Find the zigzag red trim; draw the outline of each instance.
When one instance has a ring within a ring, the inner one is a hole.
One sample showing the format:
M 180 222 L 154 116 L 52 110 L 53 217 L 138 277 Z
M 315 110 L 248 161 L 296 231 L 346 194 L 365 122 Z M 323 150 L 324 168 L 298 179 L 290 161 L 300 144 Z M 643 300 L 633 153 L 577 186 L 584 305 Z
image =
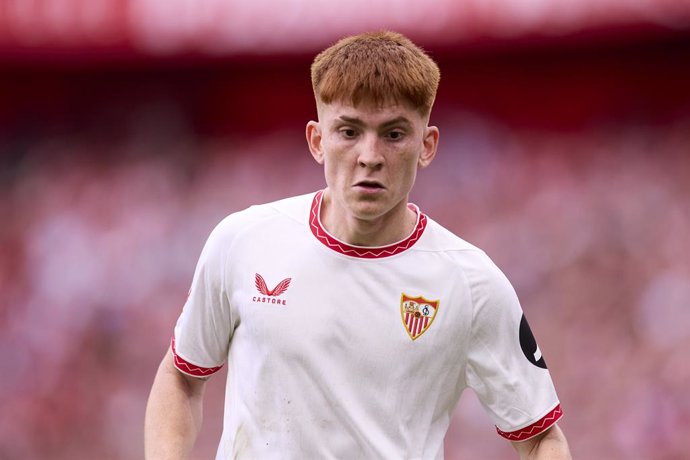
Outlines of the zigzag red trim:
M 541 433 L 549 428 L 561 418 L 564 414 L 559 403 L 555 408 L 538 421 L 524 428 L 511 432 L 505 432 L 496 427 L 498 434 L 511 441 L 525 441 Z
M 174 364 L 177 369 L 182 372 L 196 377 L 204 377 L 209 376 L 215 373 L 223 367 L 222 365 L 216 367 L 208 368 L 200 367 L 190 363 L 177 355 L 175 348 L 175 338 L 173 335 L 171 342 L 171 347 L 174 359 Z
M 404 240 L 387 246 L 379 247 L 362 247 L 349 245 L 334 238 L 322 227 L 319 217 L 321 201 L 323 193 L 323 190 L 316 193 L 312 203 L 310 219 L 310 227 L 312 232 L 317 239 L 326 246 L 335 251 L 349 256 L 369 259 L 387 257 L 397 254 L 406 250 L 412 246 L 418 241 L 425 229 L 427 223 L 427 219 L 426 215 L 422 214 L 416 206 L 412 204 L 407 205 L 419 215 L 416 227 L 410 236 Z

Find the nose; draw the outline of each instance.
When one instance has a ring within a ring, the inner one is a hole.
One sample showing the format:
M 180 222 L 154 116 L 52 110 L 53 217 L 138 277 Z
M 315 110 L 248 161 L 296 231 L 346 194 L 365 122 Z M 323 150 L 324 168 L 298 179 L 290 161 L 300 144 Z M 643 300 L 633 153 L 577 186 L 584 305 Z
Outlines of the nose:
M 358 154 L 358 163 L 361 167 L 373 169 L 380 169 L 383 165 L 384 160 L 377 136 L 367 136 L 361 144 Z

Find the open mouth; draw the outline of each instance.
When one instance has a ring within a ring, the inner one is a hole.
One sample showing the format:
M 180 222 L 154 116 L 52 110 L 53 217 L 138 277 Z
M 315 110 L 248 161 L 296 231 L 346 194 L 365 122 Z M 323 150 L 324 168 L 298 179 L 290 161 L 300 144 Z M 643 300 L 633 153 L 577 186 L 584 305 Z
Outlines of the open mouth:
M 356 182 L 355 186 L 369 190 L 379 190 L 384 189 L 383 185 L 378 182 L 374 181 L 361 181 L 357 183 Z

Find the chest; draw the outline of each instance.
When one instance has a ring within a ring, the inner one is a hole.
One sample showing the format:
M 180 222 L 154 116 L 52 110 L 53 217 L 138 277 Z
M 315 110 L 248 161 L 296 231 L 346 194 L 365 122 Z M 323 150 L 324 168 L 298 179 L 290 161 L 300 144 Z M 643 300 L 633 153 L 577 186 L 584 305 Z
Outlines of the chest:
M 260 350 L 260 354 L 282 360 L 302 361 L 306 355 L 321 359 L 340 360 L 344 365 L 376 371 L 390 363 L 402 360 L 411 367 L 428 365 L 429 359 L 458 362 L 461 354 L 461 343 L 469 332 L 471 309 L 469 294 L 456 273 L 433 254 L 413 254 L 381 260 L 356 260 L 324 254 L 319 248 L 295 245 L 281 250 L 278 256 L 263 253 L 260 257 L 249 257 L 239 270 L 233 271 L 231 303 L 236 321 L 233 339 L 243 341 L 243 349 Z

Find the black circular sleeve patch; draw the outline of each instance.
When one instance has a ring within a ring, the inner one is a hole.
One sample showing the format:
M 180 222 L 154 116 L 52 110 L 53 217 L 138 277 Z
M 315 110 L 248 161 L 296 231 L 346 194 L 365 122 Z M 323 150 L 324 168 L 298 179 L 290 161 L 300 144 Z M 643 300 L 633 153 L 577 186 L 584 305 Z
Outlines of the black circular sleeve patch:
M 519 331 L 519 337 L 521 348 L 526 358 L 534 365 L 547 370 L 547 366 L 528 323 L 526 318 L 523 313 L 521 320 Z

